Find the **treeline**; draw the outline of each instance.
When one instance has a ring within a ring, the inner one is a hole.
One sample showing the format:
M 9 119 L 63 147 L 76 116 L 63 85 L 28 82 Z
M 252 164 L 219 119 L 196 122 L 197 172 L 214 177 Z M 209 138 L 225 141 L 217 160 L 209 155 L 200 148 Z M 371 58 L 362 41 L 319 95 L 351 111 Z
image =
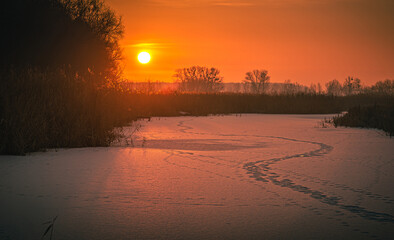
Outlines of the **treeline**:
M 192 66 L 187 68 L 175 69 L 174 83 L 155 82 L 135 83 L 126 81 L 122 82 L 122 87 L 128 91 L 136 93 L 154 94 L 159 93 L 224 93 L 264 94 L 271 95 L 288 95 L 311 94 L 324 94 L 336 96 L 346 96 L 362 94 L 394 95 L 394 80 L 387 79 L 380 81 L 369 87 L 363 86 L 360 79 L 349 76 L 342 83 L 335 79 L 326 83 L 324 87 L 319 83 L 306 86 L 287 80 L 283 83 L 270 83 L 271 78 L 268 74 L 268 71 L 263 69 L 255 69 L 246 73 L 242 82 L 236 83 L 223 83 L 223 78 L 220 74 L 220 70 L 214 67 Z
M 342 96 L 348 96 L 342 87 L 334 93 L 321 85 L 322 84 L 311 84 L 309 87 L 301 84 L 286 81 L 283 83 L 270 83 L 265 86 L 266 90 L 259 94 L 272 95 L 286 95 L 309 94 L 323 95 Z M 124 81 L 119 84 L 124 90 L 139 94 L 144 93 L 144 94 L 173 93 L 183 93 L 187 92 L 191 93 L 195 92 L 205 93 L 202 91 L 186 91 L 184 86 L 181 87 L 179 82 L 162 82 L 156 81 L 138 82 Z M 373 85 L 361 87 L 357 92 L 354 92 L 350 95 L 356 95 L 360 94 L 369 95 L 394 95 L 394 80 L 388 80 L 379 81 Z M 216 93 L 226 93 L 249 94 L 256 94 L 248 83 L 242 82 L 236 83 L 221 83 L 220 90 L 216 91 Z
M 388 79 L 376 82 L 375 84 L 369 87 L 361 85 L 361 79 L 355 78 L 348 76 L 342 84 L 337 80 L 335 79 L 327 83 L 326 84 L 326 93 L 330 95 L 339 96 L 345 96 L 357 94 L 369 94 L 390 95 L 394 95 L 394 80 Z

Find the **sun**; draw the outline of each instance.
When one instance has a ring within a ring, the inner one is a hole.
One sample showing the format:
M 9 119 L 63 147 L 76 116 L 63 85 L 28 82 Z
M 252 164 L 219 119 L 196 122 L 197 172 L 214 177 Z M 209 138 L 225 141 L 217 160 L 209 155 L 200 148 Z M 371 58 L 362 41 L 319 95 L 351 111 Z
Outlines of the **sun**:
M 145 64 L 147 64 L 150 60 L 151 58 L 149 53 L 147 52 L 140 52 L 138 55 L 138 59 L 140 63 Z

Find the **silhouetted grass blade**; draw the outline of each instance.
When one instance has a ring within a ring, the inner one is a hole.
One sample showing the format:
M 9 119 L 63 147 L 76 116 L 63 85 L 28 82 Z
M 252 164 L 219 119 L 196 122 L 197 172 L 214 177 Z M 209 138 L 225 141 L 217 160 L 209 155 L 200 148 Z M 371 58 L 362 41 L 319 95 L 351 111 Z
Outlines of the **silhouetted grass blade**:
M 52 240 L 53 234 L 54 224 L 58 216 L 57 216 L 51 221 L 45 222 L 44 225 L 46 224 L 50 224 L 49 225 L 42 236 L 41 239 L 45 239 L 44 238 L 48 233 L 51 229 L 50 240 Z

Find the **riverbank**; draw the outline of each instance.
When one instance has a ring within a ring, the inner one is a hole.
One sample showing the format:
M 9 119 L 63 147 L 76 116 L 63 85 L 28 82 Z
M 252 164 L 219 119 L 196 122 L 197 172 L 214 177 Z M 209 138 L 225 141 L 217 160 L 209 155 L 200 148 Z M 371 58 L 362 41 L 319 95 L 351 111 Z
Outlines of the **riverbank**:
M 369 106 L 359 106 L 350 108 L 344 115 L 340 116 L 333 117 L 332 121 L 335 126 L 355 127 L 368 128 L 374 128 L 382 130 L 386 132 L 390 137 L 394 135 L 394 104 L 379 105 L 377 104 Z
M 0 154 L 12 154 L 21 155 L 32 152 L 53 148 L 63 148 L 109 146 L 113 141 L 120 137 L 113 129 L 126 125 L 140 118 L 190 115 L 197 116 L 232 114 L 249 114 L 253 113 L 270 114 L 331 114 L 346 111 L 351 107 L 385 103 L 394 101 L 393 95 L 369 95 L 333 96 L 320 94 L 268 95 L 262 95 L 227 93 L 213 93 L 209 94 L 195 93 L 181 93 L 173 92 L 166 94 L 162 93 L 148 94 L 134 93 L 112 89 L 95 90 L 84 83 L 78 84 L 65 91 L 55 85 L 50 88 L 46 88 L 51 79 L 48 75 L 40 78 L 38 73 L 28 72 L 24 84 L 15 84 L 15 92 L 3 90 L 3 101 L 0 101 Z M 37 78 L 37 81 L 26 81 L 33 77 Z M 68 77 L 56 72 L 57 76 Z M 20 79 L 14 76 L 15 81 Z M 29 91 L 29 95 L 24 93 Z
M 139 121 L 141 129 L 127 139 L 133 139 L 134 148 L 122 142 L 117 147 L 66 149 L 31 154 L 27 156 L 0 156 L 0 204 L 5 207 L 0 216 L 0 239 L 39 239 L 47 226 L 42 224 L 58 216 L 54 228 L 54 240 L 77 239 L 101 240 L 120 239 L 350 239 L 384 239 L 393 236 L 394 196 L 393 187 L 392 140 L 373 130 L 346 128 L 320 128 L 318 122 L 333 115 L 290 115 L 247 114 L 225 116 L 153 118 Z M 125 127 L 126 135 L 134 129 Z

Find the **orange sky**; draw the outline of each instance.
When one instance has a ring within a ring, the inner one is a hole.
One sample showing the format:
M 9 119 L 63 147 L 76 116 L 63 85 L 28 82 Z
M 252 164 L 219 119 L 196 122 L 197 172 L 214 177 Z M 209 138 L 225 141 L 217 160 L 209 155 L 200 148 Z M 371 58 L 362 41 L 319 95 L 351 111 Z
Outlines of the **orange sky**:
M 377 81 L 394 77 L 394 0 L 216 0 L 106 0 L 107 4 L 123 17 L 125 28 L 125 37 L 122 43 L 126 57 L 125 78 L 134 81 L 171 81 L 175 69 L 192 65 L 213 66 L 220 69 L 225 82 L 241 82 L 246 72 L 256 68 L 268 70 L 272 82 L 283 82 L 288 79 L 303 84 L 324 83 L 335 78 L 342 82 L 347 75 L 360 78 L 363 83 L 369 85 Z M 137 60 L 137 53 L 144 50 L 148 51 L 152 57 L 150 64 L 141 65 Z

